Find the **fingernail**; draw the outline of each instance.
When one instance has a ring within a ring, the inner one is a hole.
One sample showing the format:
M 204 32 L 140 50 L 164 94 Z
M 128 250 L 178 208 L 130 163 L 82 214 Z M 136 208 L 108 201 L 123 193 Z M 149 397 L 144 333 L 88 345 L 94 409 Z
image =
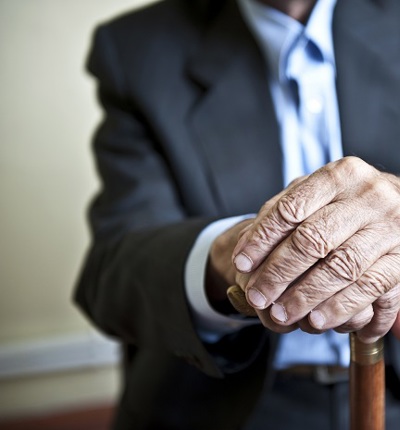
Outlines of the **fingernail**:
M 247 290 L 247 298 L 251 305 L 259 309 L 263 309 L 266 307 L 267 301 L 266 297 L 258 290 L 252 287 Z
M 280 323 L 285 322 L 289 319 L 288 318 L 286 310 L 284 306 L 278 303 L 275 303 L 271 308 L 270 313 L 271 317 L 275 320 Z
M 234 262 L 235 266 L 238 271 L 243 272 L 250 272 L 252 268 L 253 264 L 253 262 L 250 257 L 243 253 L 240 253 L 235 257 Z
M 319 311 L 318 310 L 316 311 L 311 311 L 311 312 L 309 316 L 309 320 L 312 326 L 318 329 L 322 329 L 324 326 L 326 322 L 324 315 Z

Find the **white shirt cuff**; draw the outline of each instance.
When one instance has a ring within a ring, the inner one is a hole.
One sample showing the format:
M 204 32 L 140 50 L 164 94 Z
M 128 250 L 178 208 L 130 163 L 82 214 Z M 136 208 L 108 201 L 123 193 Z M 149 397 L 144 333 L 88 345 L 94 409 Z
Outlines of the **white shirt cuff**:
M 213 309 L 207 299 L 204 286 L 205 271 L 210 248 L 212 243 L 216 237 L 234 225 L 256 215 L 244 215 L 246 216 L 231 217 L 214 222 L 206 227 L 199 235 L 189 255 L 185 269 L 185 284 L 186 292 L 191 309 L 194 316 L 196 327 L 202 339 L 210 342 L 216 341 L 225 334 L 231 333 L 241 328 L 259 323 L 259 319 L 244 319 L 242 315 L 232 316 L 227 316 L 219 313 Z

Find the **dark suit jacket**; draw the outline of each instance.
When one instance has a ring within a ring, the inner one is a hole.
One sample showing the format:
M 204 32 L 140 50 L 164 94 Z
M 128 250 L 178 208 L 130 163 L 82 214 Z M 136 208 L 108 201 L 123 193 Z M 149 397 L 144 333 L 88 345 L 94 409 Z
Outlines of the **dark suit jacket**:
M 282 189 L 281 154 L 278 129 L 267 82 L 268 71 L 257 46 L 245 25 L 233 0 L 167 0 L 148 8 L 115 19 L 97 29 L 88 64 L 89 70 L 98 80 L 99 98 L 106 113 L 93 142 L 102 189 L 90 208 L 93 243 L 85 264 L 76 293 L 77 302 L 100 329 L 122 341 L 126 349 L 124 388 L 117 423 L 117 429 L 237 429 L 252 410 L 268 376 L 276 337 L 257 326 L 223 338 L 217 345 L 206 345 L 198 338 L 185 297 L 183 275 L 186 258 L 199 232 L 215 218 L 258 211 L 263 202 Z M 387 171 L 400 172 L 400 2 L 396 0 L 339 0 L 335 11 L 333 29 L 338 76 L 337 85 L 344 151 Z M 400 362 L 398 345 L 387 348 L 392 362 Z

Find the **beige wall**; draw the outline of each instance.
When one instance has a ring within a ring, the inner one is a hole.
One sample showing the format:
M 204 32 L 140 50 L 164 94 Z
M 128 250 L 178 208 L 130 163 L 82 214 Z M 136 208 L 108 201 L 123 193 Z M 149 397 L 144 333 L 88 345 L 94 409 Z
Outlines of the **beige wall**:
M 84 72 L 84 62 L 93 28 L 99 22 L 123 11 L 150 2 L 143 0 L 0 0 L 0 253 L 0 350 L 27 343 L 35 350 L 35 345 L 48 339 L 58 339 L 88 331 L 89 325 L 70 302 L 72 288 L 89 239 L 83 214 L 89 200 L 97 186 L 89 146 L 91 135 L 100 115 L 94 97 L 94 84 Z M 8 412 L 1 397 L 13 396 L 18 407 L 13 412 L 44 409 L 52 404 L 52 394 L 46 396 L 45 390 L 38 390 L 43 399 L 35 398 L 35 408 L 22 396 L 24 381 L 21 375 L 13 386 L 13 378 L 0 379 L 0 417 Z M 98 396 L 101 381 L 93 383 Z M 30 375 L 29 384 L 31 390 L 35 375 Z M 52 373 L 45 378 L 57 378 L 57 374 Z M 68 404 L 70 394 L 65 395 Z

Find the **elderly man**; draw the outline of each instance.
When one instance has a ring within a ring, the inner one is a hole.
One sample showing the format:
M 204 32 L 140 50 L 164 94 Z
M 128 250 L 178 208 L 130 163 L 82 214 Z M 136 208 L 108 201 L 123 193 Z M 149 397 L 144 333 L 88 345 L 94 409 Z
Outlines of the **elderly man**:
M 99 98 L 106 113 L 93 142 L 102 188 L 90 209 L 93 242 L 75 295 L 78 303 L 101 330 L 121 340 L 125 354 L 122 394 L 114 429 L 203 429 L 345 429 L 348 423 L 347 372 L 349 352 L 347 332 L 356 331 L 364 343 L 386 335 L 387 429 L 395 429 L 400 421 L 400 344 L 394 335 L 400 338 L 400 179 L 394 175 L 400 172 L 400 3 L 396 0 L 238 0 L 167 0 L 137 12 L 126 14 L 98 28 L 87 67 L 98 80 Z M 249 318 L 237 312 L 227 299 L 227 288 L 234 283 L 240 286 L 258 317 Z

